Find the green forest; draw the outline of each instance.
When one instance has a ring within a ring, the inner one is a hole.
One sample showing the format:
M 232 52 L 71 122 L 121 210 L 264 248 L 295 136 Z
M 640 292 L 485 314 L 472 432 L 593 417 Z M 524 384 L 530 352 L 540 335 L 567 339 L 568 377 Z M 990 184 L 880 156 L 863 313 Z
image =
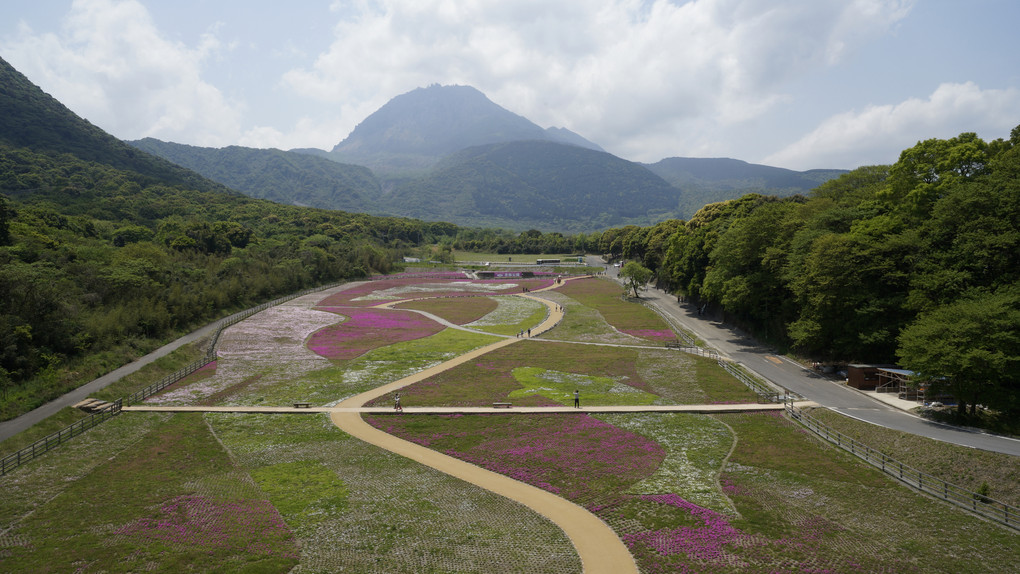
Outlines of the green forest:
M 756 195 L 705 206 L 687 221 L 666 221 L 654 226 L 612 229 L 586 238 L 601 252 L 639 261 L 654 272 L 657 282 L 770 343 L 820 361 L 898 364 L 956 396 L 960 412 L 982 404 L 1016 414 L 1020 409 L 1020 126 L 1012 130 L 1010 140 L 983 141 L 971 132 L 948 139 L 929 139 L 903 151 L 894 165 L 862 167 L 823 184 L 807 195 L 784 198 Z
M 393 262 L 420 245 L 434 243 L 458 230 L 451 225 L 286 206 L 214 190 L 202 191 L 146 181 L 136 173 L 78 159 L 71 155 L 51 156 L 0 145 L 0 245 L 0 372 L 6 413 L 21 412 L 122 364 L 176 335 L 238 310 L 315 285 L 391 271 Z

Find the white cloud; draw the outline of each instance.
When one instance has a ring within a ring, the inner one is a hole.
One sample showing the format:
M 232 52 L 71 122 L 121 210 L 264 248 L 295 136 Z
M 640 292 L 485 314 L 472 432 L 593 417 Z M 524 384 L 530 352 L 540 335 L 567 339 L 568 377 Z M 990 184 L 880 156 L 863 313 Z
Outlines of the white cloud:
M 201 78 L 202 62 L 222 49 L 213 34 L 206 34 L 196 46 L 190 47 L 166 39 L 156 27 L 145 7 L 135 0 L 75 0 L 58 33 L 35 34 L 26 24 L 21 26 L 17 35 L 1 47 L 5 57 L 20 71 L 78 114 L 118 137 L 132 139 L 148 136 L 203 145 L 222 145 L 233 143 L 240 131 L 238 104 L 227 101 L 219 90 Z
M 287 72 L 283 83 L 303 96 L 337 104 L 346 131 L 393 96 L 430 83 L 473 84 L 497 103 L 542 125 L 566 126 L 631 159 L 655 161 L 668 152 L 706 147 L 706 130 L 735 125 L 758 117 L 789 97 L 784 91 L 789 82 L 837 61 L 845 51 L 887 30 L 908 12 L 912 2 L 893 0 L 759 2 L 754 0 L 698 0 L 679 4 L 665 0 L 565 0 L 551 3 L 544 0 L 452 2 L 445 0 L 382 0 L 336 3 L 333 9 L 340 17 L 332 44 L 312 65 Z
M 823 167 L 854 168 L 861 165 L 894 163 L 902 150 L 912 147 L 920 139 L 949 138 L 964 132 L 974 132 L 986 139 L 1008 137 L 1009 132 L 1020 120 L 1017 112 L 1020 108 L 1020 89 L 983 89 L 971 82 L 942 84 L 926 99 L 910 99 L 895 105 L 870 106 L 859 112 L 852 111 L 832 116 L 811 132 L 793 144 L 765 159 L 763 163 L 798 169 Z M 859 165 L 847 165 L 843 163 L 847 157 L 864 158 Z

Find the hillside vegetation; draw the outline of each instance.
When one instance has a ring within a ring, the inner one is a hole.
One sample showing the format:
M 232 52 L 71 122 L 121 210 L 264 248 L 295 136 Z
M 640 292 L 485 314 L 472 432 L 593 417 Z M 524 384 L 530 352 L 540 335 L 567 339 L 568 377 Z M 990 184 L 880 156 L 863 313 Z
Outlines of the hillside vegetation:
M 372 172 L 366 167 L 340 163 L 308 154 L 270 149 L 257 149 L 234 146 L 219 149 L 190 146 L 147 138 L 128 143 L 144 151 L 161 157 L 252 197 L 269 200 L 278 203 L 347 211 L 373 213 L 378 211 L 374 204 L 380 195 L 380 184 Z
M 752 194 L 736 200 L 707 205 L 687 221 L 667 221 L 653 227 L 613 229 L 587 238 L 603 252 L 640 260 L 656 272 L 658 282 L 756 333 L 759 337 L 823 361 L 901 364 L 957 398 L 960 412 L 981 403 L 1008 412 L 1020 411 L 1020 238 L 1020 126 L 1005 140 L 986 142 L 969 132 L 947 140 L 928 139 L 903 152 L 895 165 L 860 168 L 819 186 L 806 197 L 781 198 Z
M 13 417 L 128 361 L 173 336 L 228 313 L 311 286 L 387 271 L 405 250 L 457 233 L 455 226 L 295 207 L 252 199 L 125 144 L 85 122 L 36 87 L 0 59 L 0 109 L 0 220 L 0 418 Z
M 634 220 L 647 224 L 674 214 L 677 207 L 675 192 L 666 182 L 638 164 L 623 160 L 604 152 L 550 142 L 529 141 L 497 144 L 468 148 L 442 161 L 430 175 L 403 184 L 394 191 L 388 202 L 400 215 L 414 214 L 425 219 L 450 218 L 470 224 L 525 229 L 529 227 L 569 231 L 618 225 Z

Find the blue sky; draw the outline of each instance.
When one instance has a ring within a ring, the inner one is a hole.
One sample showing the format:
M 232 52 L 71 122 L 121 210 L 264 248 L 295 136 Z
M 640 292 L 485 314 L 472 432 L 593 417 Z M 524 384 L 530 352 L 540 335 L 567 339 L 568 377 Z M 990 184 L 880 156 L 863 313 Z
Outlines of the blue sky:
M 545 127 L 567 127 L 626 159 L 650 163 L 666 157 L 728 157 L 794 169 L 843 168 L 894 162 L 900 151 L 921 140 L 973 131 L 987 140 L 1004 137 L 1020 122 L 1020 52 L 1013 41 L 1020 5 L 1016 0 L 556 0 L 354 0 L 285 2 L 258 0 L 4 0 L 0 5 L 0 56 L 81 116 L 123 140 L 150 137 L 193 145 L 331 149 L 368 115 L 395 96 L 432 83 L 474 85 L 496 103 Z

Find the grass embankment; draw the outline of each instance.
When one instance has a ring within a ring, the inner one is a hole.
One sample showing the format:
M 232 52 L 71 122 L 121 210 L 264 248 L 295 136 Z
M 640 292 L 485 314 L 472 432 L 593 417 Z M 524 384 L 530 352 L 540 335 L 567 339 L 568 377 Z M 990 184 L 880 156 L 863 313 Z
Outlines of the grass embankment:
M 160 358 L 113 383 L 107 387 L 90 395 L 90 397 L 108 401 L 112 401 L 125 397 L 150 385 L 194 362 L 205 356 L 208 341 L 201 341 L 180 348 L 168 355 Z M 59 431 L 89 415 L 77 409 L 65 408 L 31 428 L 0 443 L 0 453 L 7 454 L 28 446 L 34 442 Z
M 987 490 L 981 492 L 989 497 L 1020 508 L 1020 459 L 1006 454 L 996 453 L 944 443 L 939 443 L 911 434 L 888 429 L 849 418 L 827 409 L 811 409 L 809 414 L 824 424 L 916 469 L 963 488 L 976 492 L 982 491 L 982 485 L 987 485 Z
M 593 341 L 626 344 L 640 344 L 653 345 L 675 340 L 677 336 L 659 315 L 644 306 L 624 299 L 622 286 L 610 280 L 591 278 L 568 281 L 556 291 L 578 305 L 548 336 L 552 338 L 580 341 Z

